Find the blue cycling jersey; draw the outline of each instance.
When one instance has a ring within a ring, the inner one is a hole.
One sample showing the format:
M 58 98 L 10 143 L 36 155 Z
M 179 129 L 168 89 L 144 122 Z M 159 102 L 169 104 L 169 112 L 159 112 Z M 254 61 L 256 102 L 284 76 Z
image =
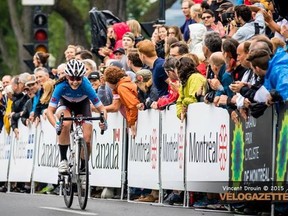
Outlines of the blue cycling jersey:
M 94 106 L 98 107 L 98 106 L 102 105 L 102 104 L 91 84 L 87 78 L 83 77 L 82 83 L 80 85 L 76 90 L 72 89 L 69 84 L 67 80 L 64 81 L 56 85 L 49 103 L 49 106 L 56 107 L 57 107 L 58 103 L 61 98 L 62 97 L 68 101 L 77 103 L 82 101 L 86 98 L 88 97 L 91 102 L 92 102 Z

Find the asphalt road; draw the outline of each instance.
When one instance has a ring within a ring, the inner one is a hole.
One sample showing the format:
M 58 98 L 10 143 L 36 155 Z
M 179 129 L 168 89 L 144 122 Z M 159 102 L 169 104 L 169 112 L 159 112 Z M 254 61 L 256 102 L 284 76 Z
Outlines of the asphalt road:
M 79 206 L 77 197 L 74 197 L 72 208 L 68 209 L 64 203 L 63 197 L 52 195 L 45 195 L 33 194 L 35 195 L 16 193 L 0 193 L 0 216 L 16 216 L 20 215 L 27 216 L 66 216 L 80 215 L 103 216 L 161 216 L 201 216 L 205 215 L 210 216 L 220 216 L 231 215 L 231 214 L 222 212 L 202 211 L 196 210 L 189 208 L 165 206 L 157 204 L 152 204 L 131 202 L 116 200 L 94 199 L 89 199 L 87 207 L 85 211 L 81 210 Z

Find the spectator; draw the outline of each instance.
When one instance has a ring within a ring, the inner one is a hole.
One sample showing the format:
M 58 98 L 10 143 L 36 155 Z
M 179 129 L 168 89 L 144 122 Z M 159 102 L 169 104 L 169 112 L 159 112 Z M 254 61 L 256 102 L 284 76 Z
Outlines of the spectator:
M 168 86 L 169 80 L 167 74 L 166 75 L 164 68 L 163 70 L 164 59 L 158 57 L 156 53 L 155 47 L 152 42 L 148 40 L 145 40 L 140 42 L 136 45 L 139 51 L 139 56 L 143 64 L 145 64 L 151 69 L 152 73 L 152 79 L 154 84 L 158 91 L 158 96 L 160 97 L 164 95 L 167 95 L 168 91 Z
M 120 61 L 122 58 L 124 54 L 125 56 L 125 50 L 123 48 L 119 48 L 113 51 L 114 59 L 115 59 Z
M 169 57 L 170 53 L 170 48 L 171 44 L 172 44 L 180 41 L 175 37 L 167 37 L 165 41 L 164 47 L 165 53 L 165 58 Z
M 116 42 L 115 43 L 114 50 L 115 50 L 121 47 L 123 48 L 122 41 L 123 36 L 125 33 L 130 31 L 129 27 L 126 23 L 122 22 L 121 23 L 117 23 L 113 24 L 113 30 L 112 35 Z
M 168 28 L 168 37 L 174 37 L 178 39 L 178 41 L 182 41 L 183 39 L 183 38 L 180 28 L 177 26 L 171 26 L 169 27 Z
M 2 78 L 2 82 L 4 90 L 5 88 L 5 87 L 11 84 L 12 76 L 10 75 L 4 75 Z
M 209 65 L 211 69 L 214 74 L 215 78 L 213 78 L 218 80 L 220 79 L 219 74 L 221 74 L 225 73 L 226 68 L 225 64 L 225 60 L 222 54 L 222 52 L 215 52 L 210 56 L 209 61 Z M 205 103 L 212 103 L 214 100 L 215 95 L 216 91 L 216 90 L 213 89 L 205 95 L 204 100 Z M 210 82 L 209 78 L 208 81 L 209 82 Z
M 67 62 L 70 60 L 75 58 L 76 52 L 76 46 L 72 45 L 68 45 L 68 46 L 64 53 L 65 54 L 65 58 Z
M 88 50 L 84 50 L 86 49 L 82 50 L 81 50 L 75 53 L 75 59 L 78 60 L 90 59 L 93 60 L 93 54 Z
M 288 90 L 287 92 L 288 86 L 287 78 L 288 74 L 288 55 L 283 48 L 278 48 L 273 56 L 270 61 L 269 61 L 267 70 L 265 70 L 265 67 L 261 67 L 257 64 L 265 64 L 266 62 L 261 63 L 259 59 L 262 59 L 259 57 L 265 58 L 266 60 L 266 55 L 265 53 L 255 52 L 253 51 L 260 50 L 262 49 L 256 49 L 257 42 L 253 42 L 252 43 L 250 47 L 251 56 L 249 53 L 249 59 L 246 60 L 250 61 L 256 74 L 258 74 L 261 76 L 265 75 L 264 78 L 264 85 L 265 87 L 268 91 L 275 90 L 280 94 L 285 102 L 288 98 Z M 271 58 L 271 52 L 269 48 L 269 50 L 265 49 Z M 272 98 L 268 99 L 268 103 L 271 103 Z
M 158 102 L 153 102 L 151 106 L 154 109 L 158 109 L 162 110 L 166 108 L 166 106 L 168 106 L 174 103 L 175 103 L 178 98 L 179 94 L 179 89 L 180 85 L 178 76 L 176 72 L 176 66 L 177 59 L 173 57 L 168 57 L 165 61 L 164 66 L 163 64 L 164 69 L 168 76 L 170 81 L 168 87 L 168 94 L 161 97 L 156 101 Z
M 21 117 L 24 105 L 29 98 L 25 91 L 24 92 L 25 87 L 25 83 L 28 81 L 28 77 L 31 75 L 28 73 L 22 73 L 17 77 L 13 78 L 12 84 L 13 92 L 14 92 L 13 97 L 12 111 L 10 115 L 11 119 L 11 127 L 15 135 L 16 139 L 19 139 L 19 132 L 18 125 L 18 121 L 20 118 Z
M 135 42 L 134 46 L 136 47 L 137 43 L 143 40 L 144 40 L 144 38 L 141 33 L 141 27 L 140 23 L 136 20 L 135 19 L 131 19 L 126 22 L 131 32 L 134 34 L 135 38 Z
M 32 110 L 29 117 L 32 122 L 36 120 L 36 124 L 38 124 L 39 120 L 39 114 L 43 112 L 41 111 L 40 107 L 41 107 L 40 103 L 40 99 L 43 93 L 43 87 L 44 83 L 50 79 L 49 76 L 49 74 L 46 68 L 42 67 L 41 67 L 34 69 L 34 73 L 36 77 L 36 80 L 38 84 L 38 89 L 34 97 L 33 102 Z M 36 114 L 36 110 L 37 108 L 38 112 Z
M 165 58 L 165 42 L 168 35 L 168 27 L 164 25 L 161 25 L 157 27 L 158 29 L 159 41 L 156 42 L 156 52 L 158 57 Z
M 66 63 L 61 63 L 63 64 L 60 64 L 57 68 L 56 74 L 58 79 L 60 79 L 65 76 L 65 71 Z
M 35 68 L 40 67 L 48 67 L 48 59 L 50 55 L 49 53 L 41 52 L 43 51 L 39 51 L 35 53 L 33 57 L 33 63 L 35 67 Z
M 205 10 L 202 14 L 202 19 L 203 23 L 205 26 L 208 32 L 210 31 L 214 31 L 219 33 L 222 38 L 225 34 L 225 30 L 221 22 L 222 21 L 217 21 L 215 20 L 215 16 L 213 12 L 213 11 L 209 10 Z
M 97 66 L 95 62 L 96 61 L 94 61 L 90 59 L 86 59 L 81 61 L 84 63 L 86 70 L 85 76 L 88 77 L 90 73 L 97 70 Z
M 21 119 L 22 123 L 26 126 L 28 126 L 33 123 L 29 120 L 29 116 L 32 109 L 33 101 L 33 99 L 37 90 L 36 88 L 33 88 L 36 83 L 36 79 L 35 75 L 31 75 L 28 77 L 28 81 L 25 83 L 25 87 L 29 89 L 27 93 L 27 94 L 29 97 L 29 98 L 25 104 L 23 108 L 23 112 L 21 116 Z
M 179 91 L 179 95 L 178 99 L 176 103 L 177 111 L 177 117 L 182 121 L 186 118 L 187 108 L 188 110 L 188 105 L 192 103 L 198 102 L 197 97 L 198 99 L 198 91 L 202 91 L 202 90 L 206 84 L 206 80 L 196 69 L 194 62 L 190 58 L 186 57 L 181 57 L 176 64 L 177 73 L 181 84 Z
M 6 107 L 5 112 L 3 119 L 4 127 L 7 134 L 10 134 L 11 126 L 10 122 L 10 118 L 12 110 L 13 97 L 14 93 L 12 86 L 12 84 L 10 84 L 5 87 L 3 94 L 6 95 L 7 99 Z M 13 82 L 14 82 L 13 78 L 12 81 Z
M 185 54 L 187 54 L 189 51 L 188 45 L 185 42 L 179 41 L 177 42 L 176 42 L 170 45 L 170 52 L 169 56 L 176 57 L 174 58 L 179 58 Z
M 230 25 L 230 35 L 236 40 L 240 43 L 250 39 L 251 38 L 255 35 L 260 34 L 265 34 L 265 24 L 264 17 L 260 9 L 255 16 L 255 20 L 252 19 L 252 12 L 250 8 L 248 6 L 244 5 L 238 5 L 234 7 L 235 15 L 235 20 L 238 25 L 240 25 L 239 29 L 238 30 L 236 26 Z
M 190 34 L 188 26 L 191 24 L 196 23 L 194 22 L 196 21 L 191 18 L 190 9 L 194 3 L 193 1 L 189 0 L 183 0 L 182 3 L 182 9 L 181 7 L 184 17 L 185 15 L 185 21 L 183 25 L 180 28 L 183 35 L 184 40 L 186 43 L 189 39 L 189 34 Z
M 105 106 L 109 105 L 112 103 L 113 95 L 111 90 L 105 82 L 104 77 L 100 72 L 97 71 L 91 72 L 88 77 L 88 78 L 96 92 L 99 98 L 103 104 Z M 92 111 L 94 111 L 93 108 Z
M 124 34 L 122 40 L 122 46 L 125 52 L 121 59 L 120 60 L 120 61 L 122 64 L 125 71 L 131 70 L 130 69 L 127 64 L 127 58 L 128 50 L 129 50 L 133 48 L 134 48 L 135 42 L 135 37 L 133 33 L 129 32 L 128 32 Z
M 188 27 L 193 24 L 198 23 L 202 23 L 202 12 L 205 11 L 201 9 L 201 5 L 199 4 L 194 4 L 190 9 L 190 13 L 191 19 L 195 21 L 195 23 L 192 23 L 188 25 Z M 190 33 L 188 34 L 191 34 L 191 32 L 190 28 L 189 31 Z
M 144 110 L 149 109 L 151 108 L 151 104 L 158 99 L 158 94 L 157 89 L 153 86 L 152 79 L 152 73 L 150 70 L 146 69 L 142 69 L 136 72 L 136 80 L 135 82 L 137 85 L 138 98 L 140 102 L 137 106 L 138 110 Z
M 131 82 L 131 79 L 127 76 L 125 72 L 119 68 L 114 66 L 110 66 L 105 70 L 104 77 L 108 85 L 113 91 L 114 93 L 119 95 L 119 98 L 121 102 L 125 107 L 127 125 L 131 130 L 131 134 L 133 138 L 135 138 L 137 131 L 137 121 L 138 113 L 137 106 L 140 102 L 138 99 L 137 89 L 137 85 L 135 83 Z
M 189 52 L 197 55 L 200 61 L 204 61 L 205 59 L 205 57 L 203 51 L 203 40 L 207 31 L 207 30 L 203 24 L 198 23 L 194 23 L 194 24 L 189 25 L 190 33 L 190 43 L 188 44 L 189 46 Z

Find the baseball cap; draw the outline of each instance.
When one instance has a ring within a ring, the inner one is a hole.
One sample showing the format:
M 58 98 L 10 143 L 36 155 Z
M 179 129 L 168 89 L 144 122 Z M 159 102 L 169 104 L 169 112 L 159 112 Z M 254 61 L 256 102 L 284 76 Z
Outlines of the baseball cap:
M 114 60 L 116 61 L 111 61 L 109 65 L 110 66 L 115 66 L 123 70 L 123 65 L 120 61 Z
M 142 76 L 143 78 L 143 82 L 146 82 L 151 79 L 152 75 L 152 72 L 150 70 L 146 69 L 142 69 L 136 72 L 136 78 L 137 80 L 137 76 Z
M 97 71 L 93 71 L 95 72 L 91 72 L 88 76 L 89 81 L 90 79 L 94 79 L 99 80 L 100 78 L 100 73 Z
M 125 50 L 122 48 L 117 48 L 117 49 L 113 51 L 113 55 L 114 54 L 118 52 L 122 54 L 125 54 Z
M 27 85 L 32 84 L 36 83 L 36 77 L 37 76 L 33 75 L 30 74 L 27 78 L 26 83 L 25 81 L 25 86 L 29 86 Z
M 133 41 L 135 41 L 135 37 L 133 33 L 131 32 L 126 32 L 123 36 L 122 38 L 127 37 L 128 37 Z
M 224 10 L 228 10 L 227 9 L 234 6 L 233 3 L 229 2 L 224 2 L 226 3 L 222 3 L 216 11 L 221 12 Z

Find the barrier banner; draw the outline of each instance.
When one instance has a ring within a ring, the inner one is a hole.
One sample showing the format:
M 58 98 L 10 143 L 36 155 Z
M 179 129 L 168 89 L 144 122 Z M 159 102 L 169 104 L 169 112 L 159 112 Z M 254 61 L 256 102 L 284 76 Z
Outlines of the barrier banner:
M 186 155 L 186 181 L 188 191 L 217 192 L 221 192 L 223 184 L 228 183 L 229 175 L 229 143 L 230 139 L 229 134 L 229 124 L 230 118 L 227 110 L 202 103 L 196 103 L 189 105 L 187 113 L 187 129 L 186 138 L 187 142 Z
M 34 127 L 27 127 L 20 122 L 22 121 L 18 121 L 19 137 L 18 141 L 13 132 L 12 135 L 12 148 L 10 161 L 9 174 L 8 181 L 29 182 L 31 181 L 33 165 L 34 155 L 34 150 L 36 134 L 36 128 Z
M 9 180 L 8 179 L 8 171 L 9 163 L 11 148 L 11 135 L 8 135 L 6 131 L 3 126 L 3 128 L 0 134 L 0 168 L 1 166 L 0 173 L 0 182 Z
M 40 124 L 37 127 L 37 135 L 35 151 L 35 164 L 33 174 L 33 181 L 57 184 L 58 180 L 58 166 L 60 158 L 59 149 L 56 139 L 56 132 L 54 127 L 50 123 L 46 118 L 46 120 L 41 116 Z
M 276 149 L 275 154 L 276 152 L 275 161 L 275 187 L 273 187 L 274 191 L 284 191 L 281 189 L 285 189 L 285 192 L 288 188 L 287 184 L 288 182 L 288 137 L 287 139 L 288 133 L 288 104 L 287 101 L 285 105 L 281 105 L 279 111 L 278 124 L 278 128 L 276 136 Z
M 164 110 L 161 114 L 162 119 L 161 124 L 162 132 L 161 153 L 160 151 L 161 159 L 161 184 L 163 189 L 184 190 L 184 162 L 185 140 L 185 123 L 181 123 L 181 121 L 177 118 L 176 113 L 176 105 L 174 105 L 169 107 L 169 110 Z
M 160 112 L 157 110 L 147 110 L 138 112 L 137 129 L 137 134 L 135 138 L 129 137 L 128 156 L 128 187 L 136 187 L 154 189 L 159 189 L 159 140 Z
M 230 175 L 229 173 L 230 186 L 232 186 L 232 190 L 236 190 L 238 188 L 239 190 L 251 188 L 259 191 L 261 189 L 261 185 L 267 186 L 266 184 L 272 180 L 272 166 L 273 132 L 273 108 L 267 108 L 263 115 L 256 119 L 249 115 L 246 122 L 242 117 L 237 125 L 231 119 L 231 127 L 230 134 L 231 138 L 230 149 L 231 149 L 230 156 Z
M 122 151 L 124 143 L 123 142 L 123 127 L 124 121 L 123 116 L 119 113 L 108 113 L 108 117 L 107 121 L 108 125 L 108 129 L 104 133 L 103 135 L 100 134 L 99 121 L 93 121 L 93 128 L 92 149 L 90 159 L 90 173 L 91 171 L 90 180 L 90 184 L 94 186 L 114 187 L 121 188 L 121 179 L 122 161 L 123 153 Z M 97 116 L 97 114 L 94 115 Z

